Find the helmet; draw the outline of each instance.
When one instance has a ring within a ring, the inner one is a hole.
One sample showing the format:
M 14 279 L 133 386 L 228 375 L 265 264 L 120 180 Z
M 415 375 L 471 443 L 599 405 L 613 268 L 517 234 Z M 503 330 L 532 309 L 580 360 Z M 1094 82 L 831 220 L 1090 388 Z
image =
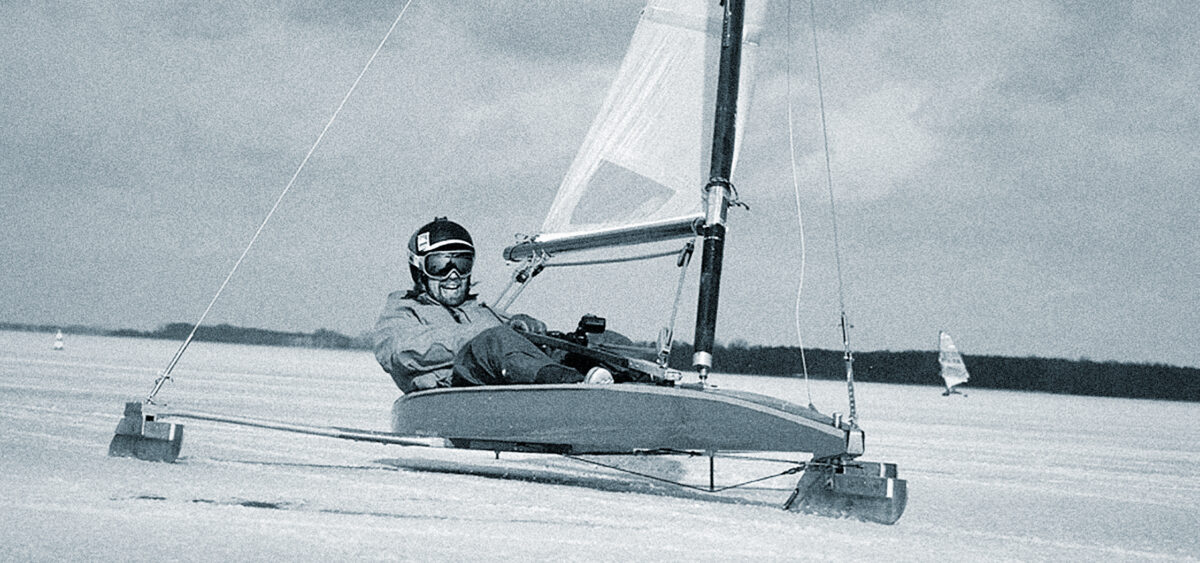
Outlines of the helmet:
M 422 274 L 421 263 L 427 253 L 436 250 L 467 250 L 474 251 L 473 241 L 468 231 L 462 226 L 443 217 L 437 217 L 431 222 L 419 228 L 409 239 L 408 246 L 410 273 L 415 284 L 420 282 Z

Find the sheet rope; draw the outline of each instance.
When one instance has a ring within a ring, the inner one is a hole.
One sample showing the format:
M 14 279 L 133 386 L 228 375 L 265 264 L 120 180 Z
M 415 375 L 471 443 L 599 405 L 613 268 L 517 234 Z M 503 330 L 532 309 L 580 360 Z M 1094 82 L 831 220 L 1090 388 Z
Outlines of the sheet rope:
M 801 309 L 806 263 L 806 243 L 797 166 L 794 127 L 792 87 L 793 72 L 792 67 L 793 50 L 792 27 L 792 9 L 790 1 L 788 5 L 787 28 L 786 86 L 788 136 L 791 178 L 795 201 L 798 240 L 800 252 L 800 262 L 794 306 L 794 322 L 797 340 L 800 352 L 801 364 L 809 408 L 814 408 L 801 324 Z

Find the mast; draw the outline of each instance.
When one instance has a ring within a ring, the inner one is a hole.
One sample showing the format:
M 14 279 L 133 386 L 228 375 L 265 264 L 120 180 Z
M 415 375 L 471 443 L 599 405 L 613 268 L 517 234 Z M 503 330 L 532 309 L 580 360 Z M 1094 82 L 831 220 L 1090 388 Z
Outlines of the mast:
M 739 82 L 744 12 L 744 0 L 722 0 L 724 14 L 709 181 L 705 188 L 708 203 L 703 231 L 704 239 L 701 262 L 701 274 L 696 321 L 693 367 L 698 370 L 702 385 L 706 380 L 712 365 L 712 358 L 724 243 L 726 214 L 732 198 L 731 176 L 736 135 L 736 112 Z

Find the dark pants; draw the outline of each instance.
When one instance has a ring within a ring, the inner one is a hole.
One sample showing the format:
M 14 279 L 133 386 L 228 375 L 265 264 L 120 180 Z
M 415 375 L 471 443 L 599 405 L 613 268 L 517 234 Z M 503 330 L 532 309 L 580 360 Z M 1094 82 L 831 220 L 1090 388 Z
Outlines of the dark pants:
M 584 376 L 577 371 L 559 364 L 521 334 L 506 325 L 502 325 L 485 330 L 466 343 L 456 354 L 453 370 L 452 386 L 459 387 L 468 386 L 543 383 L 572 383 L 582 381 Z

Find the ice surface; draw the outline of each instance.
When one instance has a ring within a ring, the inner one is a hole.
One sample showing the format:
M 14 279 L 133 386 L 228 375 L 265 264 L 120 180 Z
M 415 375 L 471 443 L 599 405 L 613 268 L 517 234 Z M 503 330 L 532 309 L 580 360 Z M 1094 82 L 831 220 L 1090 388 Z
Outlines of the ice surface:
M 910 494 L 907 512 L 894 527 L 801 515 L 759 503 L 734 504 L 636 492 L 620 486 L 621 478 L 595 472 L 563 458 L 454 451 L 366 444 L 185 420 L 183 455 L 175 465 L 106 457 L 107 447 L 126 400 L 140 400 L 173 353 L 177 342 L 67 335 L 65 351 L 53 351 L 53 334 L 0 332 L 0 546 L 1 560 L 343 560 L 347 559 L 632 560 L 1195 560 L 1200 557 L 1200 404 L 965 389 L 969 397 L 943 397 L 934 373 L 929 386 L 859 385 L 856 394 L 869 460 L 897 462 Z M 369 353 L 195 343 L 160 396 L 174 407 L 313 424 L 385 429 L 396 391 Z M 802 381 L 722 375 L 718 384 L 808 403 Z M 414 470 L 456 464 L 564 476 L 563 485 Z M 844 384 L 819 380 L 812 383 L 813 401 L 823 412 L 846 411 Z

